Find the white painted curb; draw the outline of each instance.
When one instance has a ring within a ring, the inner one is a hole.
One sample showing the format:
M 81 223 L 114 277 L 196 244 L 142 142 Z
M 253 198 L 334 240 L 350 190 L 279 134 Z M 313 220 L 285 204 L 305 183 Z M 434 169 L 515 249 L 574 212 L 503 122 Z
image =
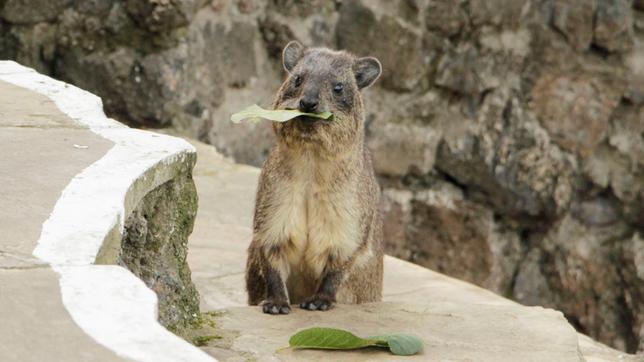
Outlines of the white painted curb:
M 195 152 L 194 148 L 182 139 L 129 128 L 106 117 L 99 97 L 63 82 L 57 81 L 11 61 L 0 61 L 0 80 L 43 94 L 53 100 L 59 109 L 75 121 L 116 144 L 105 155 L 73 178 L 63 191 L 48 219 L 44 222 L 38 244 L 33 254 L 50 265 L 60 276 L 60 286 L 64 305 L 76 323 L 97 342 L 123 357 L 139 361 L 215 361 L 212 357 L 168 331 L 157 322 L 157 297 L 141 280 L 124 268 L 114 265 L 93 265 L 99 251 L 109 232 L 116 227 L 122 236 L 124 225 L 126 196 L 135 182 L 145 176 L 146 171 L 160 163 L 171 164 Z M 151 182 L 153 188 L 169 180 L 160 176 Z

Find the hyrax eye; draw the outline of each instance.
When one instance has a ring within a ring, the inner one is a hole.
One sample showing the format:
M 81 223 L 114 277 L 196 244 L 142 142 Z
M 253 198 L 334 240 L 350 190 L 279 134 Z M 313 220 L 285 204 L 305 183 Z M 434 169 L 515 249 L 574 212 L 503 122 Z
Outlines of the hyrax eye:
M 296 74 L 293 78 L 293 82 L 295 87 L 299 87 L 301 84 L 302 80 L 301 76 L 297 75 Z
M 333 86 L 333 92 L 337 94 L 340 94 L 342 92 L 343 88 L 343 84 L 342 83 L 338 83 Z

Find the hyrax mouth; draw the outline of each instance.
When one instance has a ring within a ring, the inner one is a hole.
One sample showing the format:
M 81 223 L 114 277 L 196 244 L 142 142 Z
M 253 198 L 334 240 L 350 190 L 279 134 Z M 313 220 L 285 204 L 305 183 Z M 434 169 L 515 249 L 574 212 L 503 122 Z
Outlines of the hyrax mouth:
M 319 118 L 307 116 L 299 116 L 293 119 L 293 120 L 298 131 L 304 134 L 310 134 L 314 132 L 321 127 L 322 127 L 325 121 Z
M 306 116 L 302 115 L 295 118 L 296 121 L 300 123 L 307 124 L 314 124 L 322 121 L 322 119 L 314 117 Z

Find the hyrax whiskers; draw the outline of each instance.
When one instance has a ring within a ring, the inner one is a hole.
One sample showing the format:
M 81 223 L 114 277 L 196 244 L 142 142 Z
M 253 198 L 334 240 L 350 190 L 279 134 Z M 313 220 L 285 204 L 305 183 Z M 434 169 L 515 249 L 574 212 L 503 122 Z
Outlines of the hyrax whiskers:
M 300 116 L 284 123 L 273 123 L 273 130 L 277 141 L 262 169 L 256 197 L 253 240 L 248 250 L 246 277 L 249 305 L 262 304 L 264 313 L 288 314 L 292 303 L 309 310 L 328 310 L 336 303 L 361 303 L 381 300 L 383 272 L 383 248 L 380 206 L 380 190 L 375 178 L 370 155 L 364 143 L 364 110 L 360 90 L 374 83 L 382 71 L 379 61 L 372 57 L 359 58 L 344 51 L 334 51 L 324 48 L 304 48 L 299 42 L 290 42 L 283 51 L 283 65 L 289 75 L 280 88 L 273 105 L 273 109 L 297 109 L 304 112 L 333 112 L 332 121 Z

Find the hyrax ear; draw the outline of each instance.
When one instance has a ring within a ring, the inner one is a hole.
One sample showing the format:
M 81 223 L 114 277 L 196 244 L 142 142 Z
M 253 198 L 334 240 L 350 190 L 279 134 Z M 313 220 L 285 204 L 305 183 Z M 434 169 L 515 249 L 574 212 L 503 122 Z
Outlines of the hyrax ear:
M 304 46 L 297 41 L 290 41 L 285 47 L 282 54 L 283 61 L 283 65 L 286 71 L 290 73 L 298 62 L 302 57 L 304 53 Z
M 375 82 L 380 75 L 382 71 L 382 67 L 380 63 L 376 58 L 372 57 L 364 57 L 356 60 L 353 65 L 353 70 L 357 84 L 359 89 L 369 86 Z

